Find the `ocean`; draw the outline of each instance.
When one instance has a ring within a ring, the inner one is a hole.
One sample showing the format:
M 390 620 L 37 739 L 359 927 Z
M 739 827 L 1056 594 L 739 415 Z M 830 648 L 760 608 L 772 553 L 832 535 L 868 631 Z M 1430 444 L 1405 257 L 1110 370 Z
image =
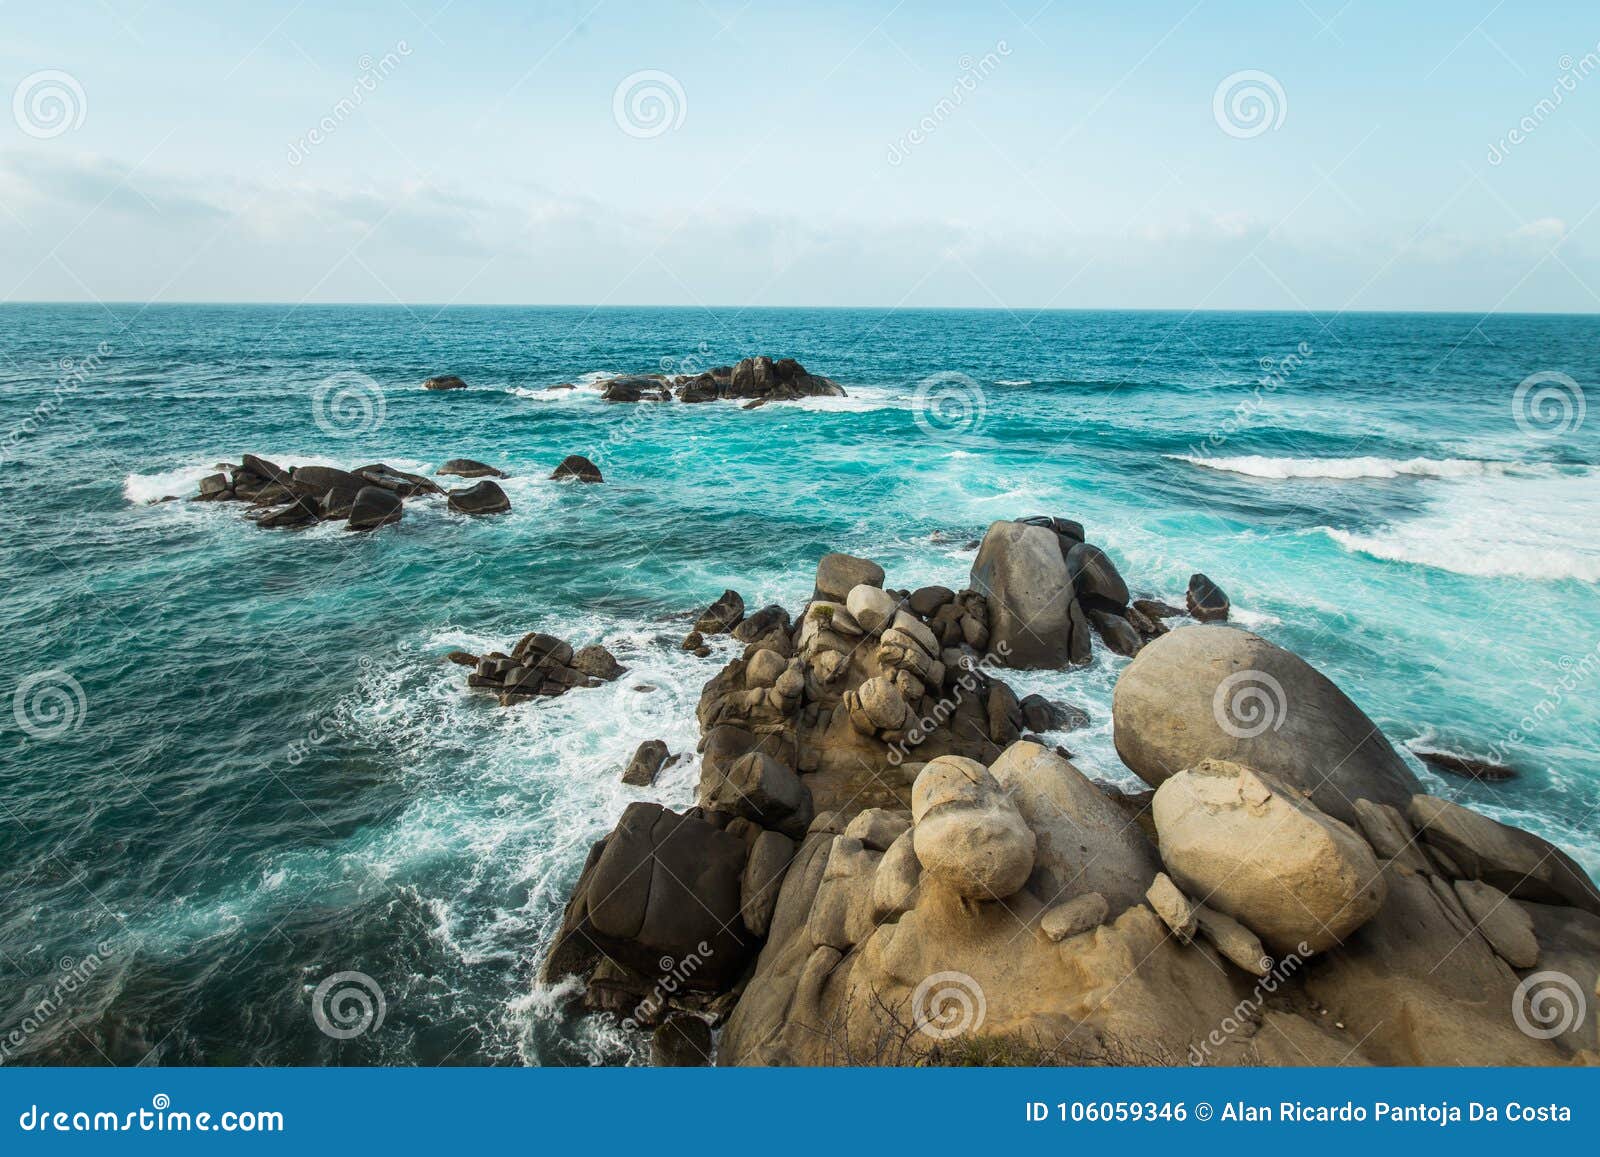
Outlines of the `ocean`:
M 1190 573 L 1203 570 L 1232 596 L 1236 622 L 1296 651 L 1333 678 L 1396 743 L 1497 755 L 1521 776 L 1496 784 L 1442 778 L 1407 756 L 1432 789 L 1545 835 L 1600 873 L 1600 614 L 1600 418 L 1582 409 L 1600 376 L 1600 317 L 813 310 L 0 305 L 0 690 L 8 698 L 0 775 L 0 1061 L 98 1064 L 581 1064 L 638 1060 L 638 1044 L 535 983 L 537 967 L 587 850 L 633 798 L 691 804 L 698 765 L 681 761 L 648 790 L 623 787 L 618 776 L 640 740 L 657 737 L 693 756 L 698 690 L 738 649 L 724 639 L 703 659 L 678 647 L 694 615 L 726 588 L 797 611 L 826 550 L 874 557 L 895 586 L 962 585 L 989 522 L 1039 513 L 1079 518 L 1139 592 L 1180 603 Z M 372 532 L 259 530 L 233 505 L 162 501 L 248 451 L 282 462 L 430 470 L 459 455 L 507 469 L 511 514 L 473 521 L 416 500 L 401 523 Z M 608 406 L 591 385 L 615 372 L 693 372 L 757 353 L 791 357 L 845 385 L 849 396 L 770 405 Z M 509 710 L 469 692 L 445 652 L 503 647 L 532 629 L 609 646 L 630 671 L 616 683 Z M 1111 744 L 1109 697 L 1124 660 L 1099 649 L 1087 670 L 1015 673 L 1012 686 L 1085 707 L 1093 724 L 1061 738 L 1088 775 L 1129 785 Z M 372 1030 L 341 1040 L 313 1017 L 317 986 L 345 971 L 371 978 Z M 565 454 L 588 454 L 606 473 L 599 487 L 546 480 Z M 459 373 L 469 391 L 424 392 L 423 378 Z

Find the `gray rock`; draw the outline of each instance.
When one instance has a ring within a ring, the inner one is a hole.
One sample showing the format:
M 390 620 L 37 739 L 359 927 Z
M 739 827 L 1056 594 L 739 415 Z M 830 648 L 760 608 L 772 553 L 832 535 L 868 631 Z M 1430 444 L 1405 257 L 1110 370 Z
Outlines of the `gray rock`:
M 651 785 L 667 759 L 669 754 L 666 743 L 658 739 L 651 739 L 641 743 L 629 763 L 622 776 L 622 782 L 631 786 L 645 787 Z
M 797 846 L 794 840 L 776 831 L 763 830 L 752 845 L 741 880 L 741 916 L 745 927 L 755 936 L 765 936 L 769 928 L 783 879 L 794 856 Z
M 852 588 L 862 584 L 881 587 L 885 577 L 882 567 L 870 560 L 841 553 L 830 553 L 823 556 L 818 565 L 815 583 L 814 599 L 844 605 Z
M 512 508 L 508 497 L 499 485 L 491 480 L 485 479 L 472 486 L 448 491 L 447 502 L 449 509 L 458 513 L 473 515 L 487 515 L 507 512 Z
M 582 455 L 569 455 L 560 462 L 550 476 L 551 480 L 563 480 L 572 479 L 584 483 L 600 483 L 604 481 L 600 469 L 591 461 Z
M 1195 573 L 1190 578 L 1186 595 L 1186 600 L 1189 612 L 1194 618 L 1202 622 L 1225 621 L 1229 615 L 1230 603 L 1226 594 L 1210 579 L 1202 573 Z
M 1373 722 L 1332 683 L 1299 657 L 1247 631 L 1224 626 L 1186 626 L 1147 643 L 1122 673 L 1115 688 L 1113 714 L 1116 749 L 1125 764 L 1146 782 L 1158 787 L 1171 775 L 1211 757 L 1241 763 L 1306 791 L 1320 809 L 1349 824 L 1358 823 L 1352 801 L 1363 798 L 1405 809 L 1421 785 Z
M 491 478 L 502 479 L 509 477 L 507 473 L 487 464 L 470 459 L 456 458 L 446 462 L 435 472 L 440 475 L 451 475 L 467 478 Z
M 1537 835 L 1505 825 L 1455 803 L 1421 793 L 1411 800 L 1406 813 L 1430 848 L 1441 849 L 1467 878 L 1484 881 L 1517 898 L 1546 903 L 1563 903 L 1600 916 L 1600 893 L 1581 867 L 1570 856 Z
M 989 526 L 971 570 L 971 586 L 987 599 L 989 610 L 989 645 L 1008 667 L 1020 668 L 1056 668 L 1088 661 L 1090 654 L 1088 633 L 1055 532 L 1044 527 L 1001 521 Z
M 1079 597 L 1088 600 L 1101 600 L 1103 609 L 1119 609 L 1128 605 L 1129 592 L 1125 582 L 1111 559 L 1099 547 L 1081 541 L 1070 548 L 1066 557 L 1068 575 Z
M 1530 969 L 1538 966 L 1540 950 L 1532 919 L 1521 905 L 1498 889 L 1479 881 L 1455 881 L 1454 889 L 1473 926 L 1489 943 L 1498 955 L 1515 969 Z

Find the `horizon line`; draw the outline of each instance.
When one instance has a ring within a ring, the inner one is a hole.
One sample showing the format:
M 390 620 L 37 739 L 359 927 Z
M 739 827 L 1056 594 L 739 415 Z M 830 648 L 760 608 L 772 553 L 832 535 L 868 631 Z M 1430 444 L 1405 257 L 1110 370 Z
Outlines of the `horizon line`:
M 935 312 L 1017 314 L 1133 313 L 1203 315 L 1245 314 L 1258 315 L 1404 315 L 1480 317 L 1600 317 L 1600 310 L 1565 310 L 1433 309 L 1425 307 L 1381 308 L 1194 308 L 1179 306 L 1079 306 L 1075 307 L 907 305 L 742 305 L 732 304 L 533 302 L 406 302 L 362 300 L 303 302 L 234 300 L 142 301 L 136 299 L 72 300 L 31 299 L 0 301 L 0 308 L 37 306 L 98 308 L 129 307 L 144 309 L 163 307 L 276 308 L 353 308 L 409 310 L 496 309 L 550 309 L 602 311 L 613 310 L 658 310 L 764 312 L 824 310 L 893 313 Z

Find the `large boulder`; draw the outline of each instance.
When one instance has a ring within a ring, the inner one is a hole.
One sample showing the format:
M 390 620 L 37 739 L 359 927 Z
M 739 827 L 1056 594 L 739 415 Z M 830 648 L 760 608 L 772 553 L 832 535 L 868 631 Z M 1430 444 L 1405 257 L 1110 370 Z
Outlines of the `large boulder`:
M 1419 794 L 1411 800 L 1406 812 L 1426 844 L 1443 852 L 1471 880 L 1481 880 L 1516 898 L 1550 904 L 1565 904 L 1600 916 L 1600 891 L 1576 862 L 1564 852 L 1537 835 L 1500 823 L 1444 798 Z
M 393 522 L 399 521 L 403 514 L 403 503 L 401 498 L 392 491 L 381 487 L 368 485 L 361 488 L 356 494 L 350 507 L 347 529 L 354 531 L 368 530 Z
M 331 467 L 308 465 L 294 468 L 289 474 L 288 488 L 297 495 L 321 499 L 331 493 L 337 496 L 337 505 L 348 505 L 358 491 L 367 485 L 366 481 L 354 473 Z
M 1113 695 L 1114 738 L 1119 757 L 1141 778 L 1157 788 L 1170 776 L 1209 758 L 1238 762 L 1286 782 L 1309 794 L 1318 807 L 1350 825 L 1358 823 L 1353 801 L 1366 798 L 1405 810 L 1421 785 L 1374 724 L 1338 687 L 1299 657 L 1245 630 L 1210 625 L 1182 627 L 1147 643 L 1120 676 Z
M 855 587 L 862 584 L 881 588 L 885 579 L 883 568 L 870 560 L 835 552 L 824 555 L 818 565 L 813 596 L 815 600 L 844 604 Z
M 1096 786 L 1056 752 L 1032 741 L 1018 741 L 1009 745 L 989 769 L 994 780 L 1007 794 L 1037 838 L 1035 865 L 1028 887 L 1045 904 L 1055 904 L 1089 892 L 1101 893 L 1114 916 L 1141 901 L 1162 864 L 1140 828 Z
M 1035 868 L 1036 836 L 987 768 L 975 761 L 955 756 L 944 756 L 926 763 L 912 787 L 913 847 L 924 872 L 968 899 L 983 901 L 1004 899 L 1021 889 Z
M 741 922 L 741 883 L 747 848 L 744 842 L 692 813 L 678 814 L 653 803 L 630 803 L 610 834 L 594 846 L 571 899 L 543 975 L 553 981 L 570 974 L 587 974 L 608 958 L 648 976 L 674 969 L 663 962 L 696 960 L 696 967 L 678 969 L 684 986 L 699 991 L 719 991 L 734 982 L 756 944 Z
M 1055 668 L 1089 661 L 1091 644 L 1087 624 L 1082 614 L 1056 532 L 1046 527 L 1000 520 L 989 526 L 971 570 L 971 587 L 987 598 L 990 648 L 1005 665 L 1017 668 Z
M 1155 794 L 1152 808 L 1163 860 L 1178 885 L 1205 904 L 1235 918 L 1281 952 L 1320 952 L 1338 944 L 1378 912 L 1388 890 L 1372 848 L 1347 825 L 1325 814 L 1291 786 L 1236 763 L 1208 760 L 1165 781 Z
M 484 515 L 508 512 L 511 508 L 508 496 L 496 482 L 485 479 L 471 486 L 449 491 L 447 501 L 449 509 L 458 513 L 473 515 Z
M 1113 562 L 1099 547 L 1080 541 L 1069 549 L 1066 560 L 1069 577 L 1079 598 L 1097 601 L 1102 609 L 1120 610 L 1128 605 L 1130 595 L 1126 584 Z

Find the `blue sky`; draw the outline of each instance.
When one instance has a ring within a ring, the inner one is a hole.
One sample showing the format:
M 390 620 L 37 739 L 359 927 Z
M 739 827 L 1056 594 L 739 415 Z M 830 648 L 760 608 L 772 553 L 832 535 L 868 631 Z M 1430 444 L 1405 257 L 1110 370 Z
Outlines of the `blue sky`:
M 1595 6 L 1300 0 L 1272 4 L 846 3 L 625 2 L 171 3 L 113 0 L 32 5 L 0 0 L 0 81 L 12 115 L 0 119 L 0 292 L 6 300 L 176 300 L 1059 307 L 1600 310 L 1600 12 Z M 1215 100 L 1226 78 L 1244 73 L 1271 107 L 1264 123 Z M 629 108 L 628 79 L 665 95 L 665 120 Z

